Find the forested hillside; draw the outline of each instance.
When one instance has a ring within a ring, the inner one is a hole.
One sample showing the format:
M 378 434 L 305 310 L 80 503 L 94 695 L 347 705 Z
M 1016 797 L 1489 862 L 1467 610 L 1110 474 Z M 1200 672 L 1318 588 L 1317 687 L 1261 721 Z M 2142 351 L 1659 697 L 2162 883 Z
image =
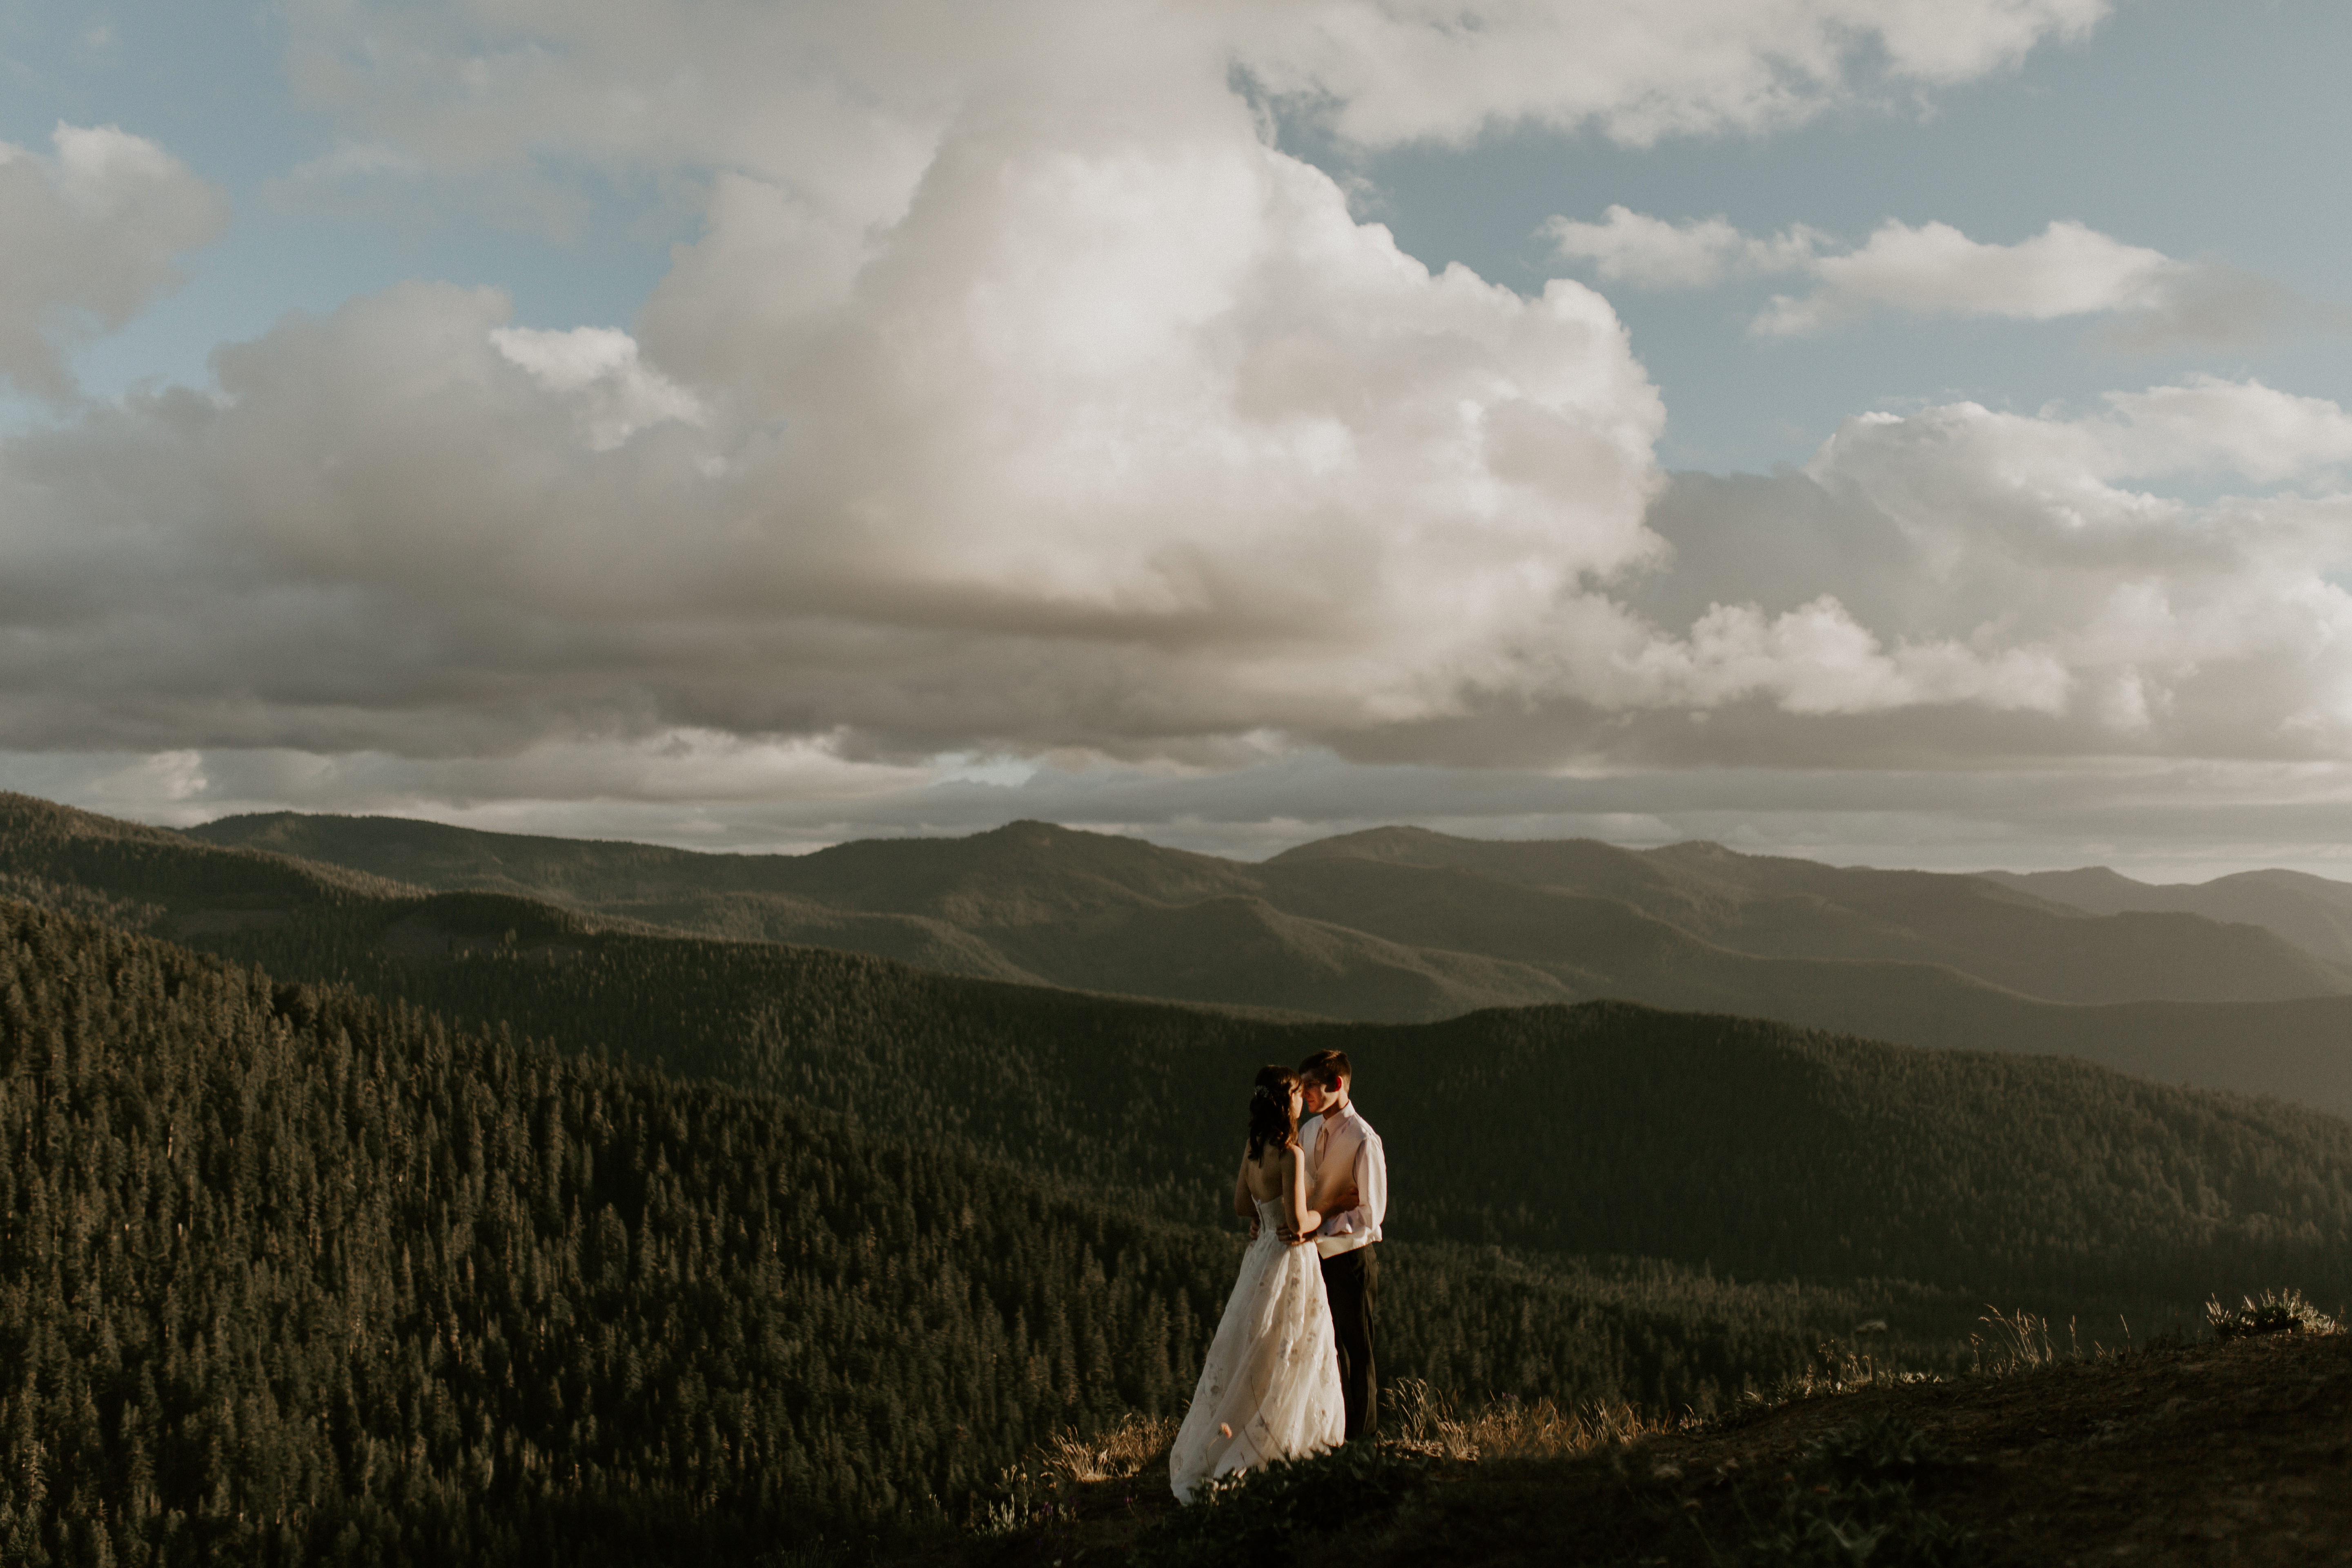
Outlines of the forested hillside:
M 1229 1173 L 1232 1099 L 1255 1066 L 1339 1042 L 1359 1058 L 1365 1104 L 1398 1151 L 1396 1234 L 1404 1238 L 1706 1263 L 1744 1277 L 1896 1278 L 2063 1310 L 2110 1297 L 2177 1310 L 2210 1292 L 2291 1281 L 2321 1295 L 2341 1290 L 2352 1221 L 2346 1124 L 2282 1107 L 2137 1082 L 2078 1063 L 1901 1049 L 1745 1021 L 1611 1005 L 1501 1011 L 1418 1027 L 1293 1022 L 960 979 L 827 951 L 596 931 L 573 913 L 482 893 L 370 898 L 340 892 L 272 921 L 204 931 L 190 938 L 293 979 L 337 981 L 461 1018 L 798 1099 L 908 1136 L 950 1140 L 1185 1219 L 1222 1212 Z M 284 867 L 299 863 L 186 845 L 184 854 Z
M 413 891 L 401 884 L 327 863 L 233 848 L 211 848 L 191 855 L 189 841 L 180 834 L 63 807 L 34 797 L 0 791 L 0 890 L 17 898 L 85 900 L 96 896 L 120 904 L 117 913 L 150 923 L 176 916 L 194 929 L 218 929 L 285 918 L 291 910 L 339 905 L 352 900 Z
M 2057 1005 L 2011 993 L 1933 964 L 1762 958 L 1715 949 L 1690 962 L 1694 937 L 1645 914 L 1654 944 L 1614 947 L 1620 996 L 1927 1046 L 2063 1055 L 2165 1080 L 2274 1096 L 2352 1117 L 2352 998 L 2325 997 L 2263 1003 Z M 283 942 L 310 942 L 298 929 L 359 897 L 364 909 L 404 890 L 395 882 L 248 848 L 226 848 L 19 796 L 0 795 L 0 891 L 90 912 L 133 928 L 207 942 L 288 925 Z M 1217 936 L 1205 949 L 1178 939 L 1153 950 L 1194 975 L 1289 998 L 1302 1011 L 1326 1010 L 1334 997 L 1405 1006 L 1437 972 L 1396 943 L 1368 969 L 1362 932 L 1316 946 L 1328 931 L 1223 895 L 1163 913 L 1165 925 Z M 752 876 L 760 858 L 466 833 L 431 824 L 402 824 L 389 843 L 424 880 L 456 879 L 452 858 L 490 838 L 530 877 L 570 879 L 574 890 L 607 895 L 646 868 L 656 884 L 696 868 Z M 935 971 L 998 973 L 1017 968 L 947 920 L 875 914 L 823 935 L 821 945 L 892 951 Z M 1058 897 L 1111 899 L 1138 882 L 1174 898 L 1192 881 L 1249 868 L 1097 835 L 1059 836 L 1110 858 Z M 1390 831 L 1309 847 L 1301 860 L 1340 858 L 1343 879 L 1397 855 L 1465 858 L 1499 879 L 1493 853 L 1530 849 Z M 1534 846 L 1527 878 L 1566 877 L 1588 850 L 1621 874 L 1617 889 L 1669 913 L 1689 889 L 1646 858 L 1601 846 Z M 862 844 L 825 874 L 845 883 L 877 878 L 894 899 L 939 874 L 934 845 Z M 1517 961 L 1453 954 L 1444 964 L 1447 996 L 1469 1009 L 1499 976 L 1538 973 Z M 299 834 L 370 844 L 383 819 L 271 817 L 268 842 Z M 1681 858 L 1733 882 L 1788 864 L 1715 853 Z M 446 952 L 425 921 L 384 939 L 404 952 Z M 604 931 L 656 931 L 604 901 L 587 919 Z M 1562 929 L 1554 937 L 1577 951 L 1603 950 L 1613 928 Z M 941 907 L 951 913 L 987 892 L 968 868 Z M 1118 969 L 1105 981 L 1133 993 L 1155 989 L 1154 973 Z M 1498 883 L 1455 891 L 1454 907 L 1477 910 Z M 1525 1000 L 1557 995 L 1564 985 L 1538 976 Z M 1010 897 L 1045 896 L 1015 880 Z M 525 922 L 564 918 L 542 908 Z M 875 937 L 886 925 L 908 940 Z
M 822 1530 L 957 1513 L 973 1489 L 1054 1430 L 1180 1407 L 1232 1278 L 1238 1236 L 1159 1222 L 933 1140 L 882 1138 L 785 1100 L 563 1055 L 332 989 L 291 986 L 157 942 L 0 900 L 0 1361 L 10 1462 L 0 1474 L 0 1554 L 11 1563 L 734 1563 Z M 1384 1365 L 1470 1393 L 1712 1404 L 1744 1384 L 1800 1370 L 1815 1341 L 1861 1316 L 1918 1306 L 1917 1292 L 1741 1288 L 1660 1268 L 1567 1269 L 1397 1247 L 1383 1321 Z
M 1427 1018 L 1597 994 L 1932 1047 L 2068 1056 L 2160 1080 L 2273 1096 L 2352 1117 L 2352 998 L 2324 995 L 2274 1001 L 2054 1003 L 1995 985 L 1945 963 L 1790 954 L 1918 949 L 1922 924 L 1947 955 L 1962 949 L 2128 994 L 2123 976 L 2217 969 L 2244 973 L 2245 945 L 2265 933 L 2175 915 L 2103 925 L 1979 879 L 1849 870 L 1690 846 L 1639 854 L 1593 843 L 1491 844 L 1394 828 L 1305 846 L 1257 868 L 1112 837 L 1022 825 L 968 840 L 868 842 L 804 858 L 714 856 L 647 847 L 480 834 L 427 823 L 282 815 L 227 820 L 197 831 L 208 839 L 313 850 L 440 887 L 541 888 L 608 926 L 633 915 L 747 941 L 777 936 L 897 958 L 945 973 L 1018 980 L 1036 978 L 968 927 L 988 910 L 1057 940 L 1087 930 L 1055 951 L 1097 989 L 1276 1003 L 1307 1013 Z M 76 833 L 100 820 L 16 797 L 18 813 L 45 813 L 37 837 Z M 1286 876 L 1292 899 L 1318 918 L 1274 909 L 1246 879 Z M 1399 942 L 1334 924 L 1376 910 Z M 2273 990 L 2326 989 L 2291 960 Z M 805 879 L 808 897 L 761 892 L 780 875 Z M 928 912 L 840 911 L 820 898 Z M 1425 940 L 1495 949 L 1504 957 L 1413 945 Z M 1734 952 L 1696 933 L 1753 944 L 1780 956 Z M 2108 952 L 2097 963 L 2078 939 L 2096 929 Z
M 940 976 L 856 954 L 586 931 L 571 916 L 521 900 L 459 893 L 214 937 L 219 949 L 305 978 L 344 979 L 390 998 L 782 1093 L 917 1137 L 966 1140 L 989 1153 L 1124 1194 L 1175 1217 L 1220 1213 L 1230 1184 L 1234 1103 L 1255 1066 L 1338 1044 L 1357 1060 L 1362 1101 L 1394 1151 L 1395 1235 L 1564 1253 L 1649 1255 L 1764 1278 L 1913 1279 L 2056 1310 L 2117 1298 L 2147 1306 L 2284 1280 L 2332 1294 L 2352 1282 L 2352 1126 L 2294 1107 L 2144 1082 L 2077 1061 L 1897 1047 L 1744 1020 L 1609 1004 L 1494 1011 L 1429 1026 L 1377 1026 L 1279 1020 Z

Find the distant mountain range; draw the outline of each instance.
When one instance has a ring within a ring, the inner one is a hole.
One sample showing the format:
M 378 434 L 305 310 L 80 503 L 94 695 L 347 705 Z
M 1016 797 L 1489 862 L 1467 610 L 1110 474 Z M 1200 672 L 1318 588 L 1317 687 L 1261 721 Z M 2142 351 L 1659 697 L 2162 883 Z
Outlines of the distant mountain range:
M 0 799 L 0 889 L 54 887 L 40 901 L 115 918 L 149 911 L 140 929 L 195 941 L 287 919 L 297 907 L 442 889 L 542 900 L 601 930 L 802 943 L 890 957 L 950 974 L 1366 1021 L 1428 1021 L 1486 1007 L 1607 999 L 1748 1016 L 1910 1044 L 2075 1057 L 2158 1079 L 2267 1094 L 2352 1116 L 2352 995 L 2344 967 L 2262 926 L 2168 910 L 2095 914 L 1992 878 L 1844 869 L 1690 844 L 1640 853 L 1585 841 L 1500 844 L 1393 828 L 1320 841 L 1255 866 L 1027 822 L 962 839 L 866 841 L 802 857 L 710 855 L 653 847 L 482 833 L 410 820 L 285 815 L 229 818 L 184 835 L 99 818 L 19 796 Z M 425 932 L 421 914 L 383 940 L 435 944 L 476 940 Z
M 2216 921 L 2261 926 L 2309 952 L 2336 964 L 2352 964 L 2352 884 L 2284 869 L 2264 869 L 2221 877 L 2200 884 L 2147 884 L 2103 868 L 2088 868 L 2071 871 L 2033 873 L 1988 872 L 1981 875 L 2006 886 L 2098 915 L 2127 913 L 2188 913 Z
M 1185 1000 L 1274 1006 L 1339 1017 L 1403 1021 L 1454 1016 L 1479 1006 L 1618 997 L 1777 1017 L 1798 992 L 1847 1000 L 1897 991 L 1924 996 L 1988 988 L 2055 1003 L 2247 1002 L 2352 994 L 2352 887 L 2299 879 L 2345 895 L 2331 907 L 2313 894 L 2228 901 L 2231 910 L 2132 905 L 2093 910 L 2024 879 L 1834 868 L 1800 859 L 1745 856 L 1703 842 L 1636 852 L 1587 840 L 1496 843 L 1391 827 L 1310 843 L 1256 865 L 1163 848 L 1138 840 L 1024 821 L 969 837 L 861 841 L 803 856 L 743 856 L 480 832 L 404 819 L 276 814 L 231 817 L 190 831 L 201 842 L 275 851 L 429 889 L 504 891 L 695 934 L 821 944 L 890 956 L 950 973 Z M 2300 942 L 2263 916 L 2271 910 L 2325 946 Z M 2332 907 L 2346 925 L 2331 939 L 2320 915 Z

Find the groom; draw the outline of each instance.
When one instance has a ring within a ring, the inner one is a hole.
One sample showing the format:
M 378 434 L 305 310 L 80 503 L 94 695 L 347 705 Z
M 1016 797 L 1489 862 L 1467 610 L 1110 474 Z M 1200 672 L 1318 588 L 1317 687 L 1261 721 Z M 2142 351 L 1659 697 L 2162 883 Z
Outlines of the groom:
M 1311 1239 L 1318 1250 L 1337 1339 L 1348 1440 L 1370 1436 L 1376 1425 L 1377 1386 L 1372 1342 L 1378 1271 L 1376 1255 L 1387 1203 L 1387 1178 L 1382 1141 L 1351 1104 L 1351 1064 L 1344 1052 L 1333 1049 L 1316 1052 L 1300 1064 L 1307 1119 L 1298 1132 L 1307 1157 L 1308 1205 L 1327 1216 Z

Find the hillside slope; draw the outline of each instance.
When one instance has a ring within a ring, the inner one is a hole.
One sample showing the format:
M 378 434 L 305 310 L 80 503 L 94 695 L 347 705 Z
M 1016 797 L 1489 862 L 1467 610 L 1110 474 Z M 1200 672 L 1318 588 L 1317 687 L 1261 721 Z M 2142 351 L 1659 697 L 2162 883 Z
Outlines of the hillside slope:
M 510 891 L 696 934 L 839 946 L 986 977 L 1389 1021 L 1432 1019 L 1485 1006 L 1613 997 L 1819 1023 L 1832 1017 L 1893 1038 L 1912 1038 L 1912 1025 L 2007 994 L 2085 1005 L 2142 1000 L 2248 1002 L 2352 994 L 2352 966 L 2319 958 L 2263 929 L 2187 914 L 2136 911 L 2100 918 L 1978 878 L 1840 868 L 1691 844 L 1640 853 L 1587 841 L 1489 843 L 1397 827 L 1320 841 L 1255 866 L 1028 822 L 961 839 L 867 840 L 800 857 L 723 855 L 489 834 L 409 821 L 279 815 L 225 819 L 191 832 L 203 842 L 280 850 L 436 889 Z M 1822 1011 L 1790 1010 L 1788 997 L 1816 997 Z
M 1598 1005 L 1486 1011 L 1439 1024 L 1384 1026 L 1286 1020 L 946 976 L 842 952 L 599 931 L 579 915 L 499 894 L 449 893 L 362 900 L 194 939 L 292 978 L 347 981 L 387 999 L 793 1097 L 914 1137 L 947 1140 L 1189 1215 L 1222 1207 L 1240 1085 L 1256 1066 L 1338 1042 L 1358 1058 L 1366 1105 L 1398 1151 L 1396 1235 L 1408 1239 L 1659 1257 L 1773 1277 L 1897 1277 L 1957 1289 L 2173 1294 L 2290 1280 L 2316 1290 L 2344 1269 L 2352 1217 L 2352 1129 L 2329 1117 L 2128 1079 L 2081 1062 L 1910 1049 L 1819 1036 L 1765 1022 Z M 2215 1062 L 2242 1068 L 2245 1007 L 2173 1009 L 2207 1030 Z M 2022 1017 L 2101 1012 L 2011 1000 Z M 2312 1029 L 2351 1001 L 2299 1003 Z M 223 852 L 187 843 L 192 862 Z
M 1905 1048 L 1809 1034 L 1773 1024 L 1603 1004 L 1492 1011 L 1421 1026 L 1293 1022 L 929 974 L 856 954 L 565 930 L 562 912 L 488 895 L 438 895 L 316 923 L 223 934 L 213 944 L 292 975 L 345 979 L 390 999 L 800 1099 L 907 1136 L 955 1143 L 1113 1191 L 1171 1216 L 1218 1214 L 1229 1189 L 1241 1089 L 1257 1065 L 1338 1043 L 1356 1057 L 1364 1102 L 1395 1151 L 1393 1236 L 1402 1240 L 1507 1246 L 1552 1253 L 1654 1256 L 1758 1278 L 1889 1278 L 2054 1306 L 2108 1296 L 2179 1301 L 2280 1279 L 2332 1289 L 2352 1243 L 2352 1127 L 2305 1110 L 2137 1081 L 2078 1061 Z
M 1637 852 L 1590 841 L 1493 841 L 1465 839 L 1412 828 L 1383 828 L 1301 846 L 1265 863 L 1270 876 L 1341 861 L 1388 866 L 1405 870 L 1449 869 L 1527 889 L 1619 901 L 1719 947 L 1755 956 L 1923 963 L 1955 969 L 1994 986 L 2046 1000 L 2094 1003 L 2129 1000 L 2257 1000 L 2344 993 L 2352 975 L 2255 926 L 2228 925 L 2211 915 L 2138 910 L 2099 912 L 2107 918 L 2083 921 L 2078 910 L 1972 876 L 1833 867 L 1801 858 L 1744 855 L 1702 841 Z M 1397 894 L 1409 898 L 1413 879 L 1401 878 Z
M 0 899 L 0 1342 L 10 1463 L 0 1469 L 0 1553 L 12 1563 L 203 1562 L 408 1565 L 747 1563 L 814 1536 L 961 1517 L 973 1491 L 1053 1433 L 1179 1410 L 1230 1286 L 1240 1240 L 1232 1226 L 1171 1225 L 942 1139 L 894 1137 L 801 1104 L 555 1052 L 331 988 L 291 986 L 184 950 Z M 1820 1338 L 1862 1314 L 1914 1318 L 1932 1296 L 1904 1288 L 1746 1286 L 1668 1270 L 1553 1267 L 1398 1243 L 1388 1251 L 1383 1367 L 1471 1395 L 1717 1406 L 1751 1382 L 1801 1372 Z
M 1454 1420 L 1430 1411 L 1370 1456 L 1355 1450 L 1254 1478 L 1213 1512 L 1135 1499 L 1163 1459 L 1139 1445 L 1061 1482 L 1053 1502 L 1009 1541 L 971 1541 L 955 1560 L 975 1566 L 1025 1559 L 1128 1563 L 1149 1568 L 1244 1560 L 1373 1568 L 1549 1568 L 1564 1563 L 1721 1568 L 1726 1564 L 1969 1564 L 1973 1568 L 2034 1568 L 2115 1562 L 2330 1568 L 2352 1559 L 2352 1488 L 2345 1484 L 2345 1428 L 2352 1417 L 2352 1336 L 2296 1333 L 2069 1355 L 1958 1379 L 1870 1381 L 1754 1409 L 1729 1422 L 1642 1430 L 1570 1421 L 1549 1426 L 1508 1407 Z
M 2032 873 L 1989 872 L 1980 875 L 2005 886 L 2100 915 L 2130 912 L 2189 913 L 2211 920 L 2261 926 L 2310 952 L 2337 964 L 2352 963 L 2352 884 L 2284 869 L 2263 869 L 2221 877 L 2201 884 L 2148 884 L 2126 878 L 2104 867 L 2070 871 Z

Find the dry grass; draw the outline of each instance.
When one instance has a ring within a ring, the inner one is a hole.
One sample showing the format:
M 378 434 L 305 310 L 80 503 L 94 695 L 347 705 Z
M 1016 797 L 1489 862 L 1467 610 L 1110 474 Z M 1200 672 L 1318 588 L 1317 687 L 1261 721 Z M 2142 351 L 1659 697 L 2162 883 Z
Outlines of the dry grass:
M 2283 1332 L 2298 1332 L 2330 1335 L 2343 1331 L 2336 1321 L 2317 1310 L 2295 1289 L 2265 1289 L 2257 1296 L 2244 1297 L 2240 1307 L 2227 1307 L 2217 1300 L 2208 1301 L 2207 1321 L 2217 1337 L 2224 1339 Z
M 1042 1470 L 1073 1483 L 1096 1483 L 1120 1480 L 1138 1475 L 1156 1460 L 1165 1461 L 1181 1425 L 1175 1417 L 1152 1417 L 1130 1412 L 1116 1428 L 1081 1439 L 1074 1429 L 1056 1436 L 1045 1445 L 1038 1462 Z
M 1382 1436 L 1432 1455 L 1462 1460 L 1515 1458 L 1572 1458 L 1669 1428 L 1647 1418 L 1629 1404 L 1594 1404 L 1575 1411 L 1563 1411 L 1549 1401 L 1491 1400 L 1466 1415 L 1458 1413 L 1454 1400 L 1419 1379 L 1402 1379 L 1383 1388 Z M 1117 1427 L 1082 1438 L 1073 1428 L 1049 1439 L 1032 1461 L 1039 1479 L 1053 1484 L 1098 1484 L 1127 1479 L 1165 1461 L 1181 1423 L 1176 1417 L 1150 1417 L 1131 1412 Z
M 2080 1338 L 2075 1319 L 2069 1318 L 2064 1345 L 2056 1341 L 2053 1320 L 2021 1310 L 2009 1315 L 1989 1306 L 1980 1321 L 1987 1325 L 1988 1334 L 1969 1337 L 1974 1373 L 1999 1377 L 2063 1363 L 2105 1361 L 2117 1351 L 2095 1340 L 2085 1348 Z M 2126 1343 L 2122 1348 L 2130 1348 L 2129 1324 L 2120 1321 Z
M 1593 1404 L 1577 1411 L 1563 1411 L 1549 1401 L 1492 1400 L 1467 1415 L 1458 1415 L 1452 1400 L 1420 1379 L 1402 1379 L 1383 1389 L 1384 1402 L 1394 1414 L 1382 1423 L 1385 1429 L 1423 1452 L 1458 1460 L 1576 1457 L 1665 1429 L 1629 1405 Z

